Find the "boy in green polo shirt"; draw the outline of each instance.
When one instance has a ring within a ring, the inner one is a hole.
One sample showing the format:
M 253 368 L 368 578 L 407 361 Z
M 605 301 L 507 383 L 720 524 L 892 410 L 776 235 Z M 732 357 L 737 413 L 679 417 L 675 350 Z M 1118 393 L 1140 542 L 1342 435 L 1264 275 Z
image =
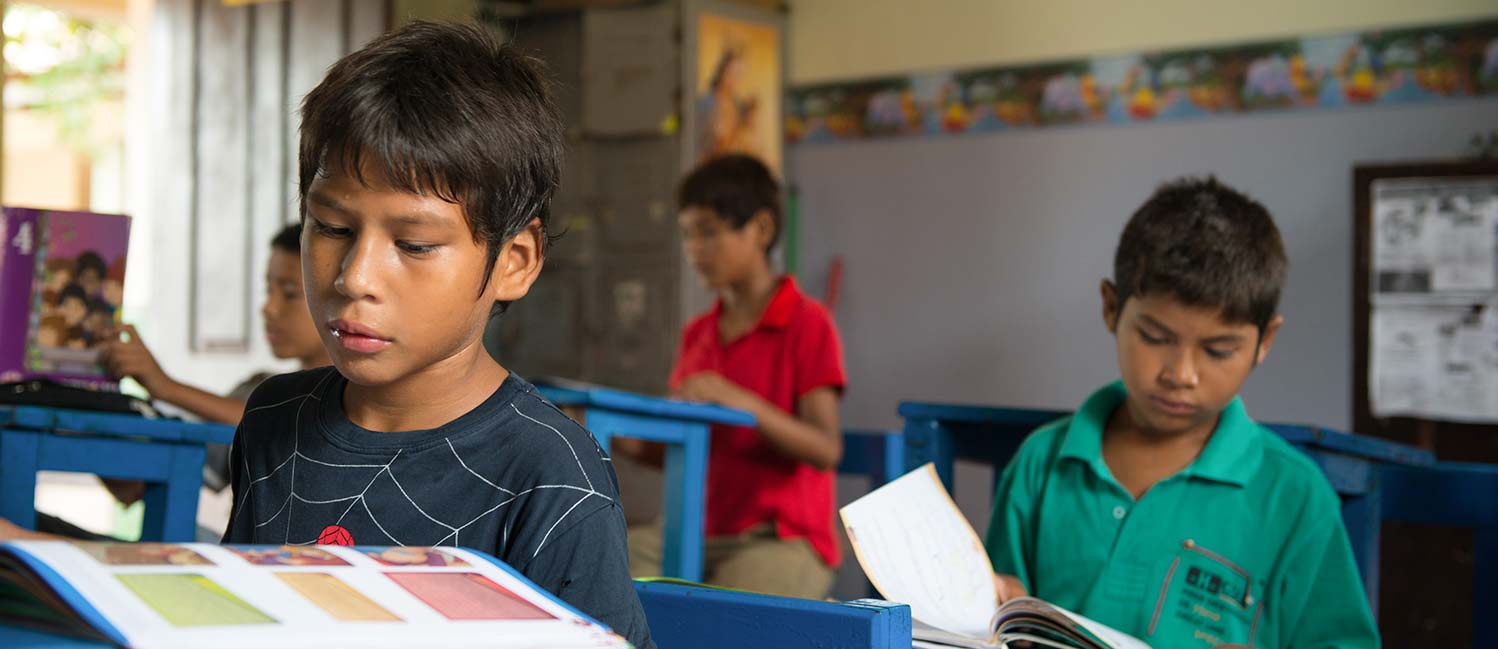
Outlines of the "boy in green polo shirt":
M 1116 252 L 1113 280 L 1101 284 L 1104 322 L 1115 338 L 1122 380 L 1098 390 L 1075 414 L 1041 428 L 1028 438 L 1001 476 L 987 542 L 1001 601 L 1029 593 L 1143 639 L 1157 649 L 1239 645 L 1277 649 L 1378 647 L 1379 640 L 1341 520 L 1339 500 L 1317 467 L 1293 447 L 1249 418 L 1237 393 L 1253 369 L 1266 358 L 1283 319 L 1275 312 L 1288 265 L 1279 232 L 1264 206 L 1213 179 L 1184 179 L 1163 186 L 1130 218 Z

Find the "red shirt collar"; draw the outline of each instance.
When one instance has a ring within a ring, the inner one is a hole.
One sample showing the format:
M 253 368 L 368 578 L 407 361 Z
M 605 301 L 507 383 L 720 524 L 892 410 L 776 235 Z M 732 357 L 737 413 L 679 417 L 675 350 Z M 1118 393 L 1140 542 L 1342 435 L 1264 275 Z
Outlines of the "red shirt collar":
M 802 294 L 794 277 L 787 275 L 781 277 L 775 293 L 772 297 L 755 329 L 766 328 L 782 328 L 788 325 Z M 722 299 L 715 302 L 712 312 L 712 318 L 715 322 L 720 318 L 723 307 Z

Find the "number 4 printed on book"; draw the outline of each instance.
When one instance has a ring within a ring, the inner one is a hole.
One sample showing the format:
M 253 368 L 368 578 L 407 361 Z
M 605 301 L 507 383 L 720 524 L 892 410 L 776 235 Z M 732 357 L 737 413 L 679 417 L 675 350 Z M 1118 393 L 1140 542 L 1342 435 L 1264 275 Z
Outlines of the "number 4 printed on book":
M 20 254 L 25 255 L 30 255 L 34 244 L 33 229 L 33 224 L 29 222 L 21 224 L 11 242 L 12 246 L 19 250 Z

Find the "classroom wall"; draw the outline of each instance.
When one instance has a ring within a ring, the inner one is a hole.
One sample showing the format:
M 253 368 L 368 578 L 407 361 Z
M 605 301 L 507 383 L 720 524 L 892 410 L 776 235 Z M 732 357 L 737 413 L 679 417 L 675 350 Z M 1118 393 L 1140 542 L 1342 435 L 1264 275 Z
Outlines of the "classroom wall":
M 844 336 L 850 381 L 843 414 L 851 427 L 896 425 L 895 404 L 904 398 L 1069 409 L 1117 372 L 1112 342 L 1101 323 L 1098 281 L 1111 274 L 1113 248 L 1127 218 L 1161 180 L 1185 174 L 1212 173 L 1262 201 L 1275 216 L 1287 244 L 1292 273 L 1281 306 L 1287 322 L 1267 363 L 1251 378 L 1243 396 L 1259 418 L 1347 427 L 1350 420 L 1352 234 L 1351 169 L 1357 163 L 1460 155 L 1473 133 L 1498 126 L 1498 99 L 1436 105 L 1247 116 L 1144 126 L 1102 126 L 948 138 L 889 140 L 792 148 L 793 181 L 801 194 L 803 265 L 807 285 L 820 294 L 832 256 L 845 259 L 844 284 L 836 315 Z
M 1090 0 L 1050 0 L 1044 3 L 1015 0 L 945 0 L 915 4 L 905 0 L 791 0 L 790 79 L 795 84 L 923 70 L 1047 60 L 1146 49 L 1221 44 L 1273 37 L 1459 21 L 1498 14 L 1492 0 L 1325 0 L 1314 2 L 1291 0 L 1257 0 L 1253 2 L 1169 0 L 1123 3 L 1101 3 Z

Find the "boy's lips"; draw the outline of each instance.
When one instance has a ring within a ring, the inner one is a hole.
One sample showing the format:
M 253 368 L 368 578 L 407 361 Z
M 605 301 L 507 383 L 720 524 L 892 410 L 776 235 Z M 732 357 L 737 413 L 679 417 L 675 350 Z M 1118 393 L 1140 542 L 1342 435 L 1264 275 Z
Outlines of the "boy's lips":
M 1171 415 L 1180 416 L 1188 416 L 1193 414 L 1198 410 L 1197 406 L 1187 402 L 1173 400 L 1157 396 L 1151 396 L 1150 401 L 1153 406 L 1161 411 Z
M 368 354 L 383 350 L 392 343 L 393 339 L 385 336 L 374 329 L 355 322 L 340 319 L 329 322 L 327 326 L 341 347 L 349 351 Z

